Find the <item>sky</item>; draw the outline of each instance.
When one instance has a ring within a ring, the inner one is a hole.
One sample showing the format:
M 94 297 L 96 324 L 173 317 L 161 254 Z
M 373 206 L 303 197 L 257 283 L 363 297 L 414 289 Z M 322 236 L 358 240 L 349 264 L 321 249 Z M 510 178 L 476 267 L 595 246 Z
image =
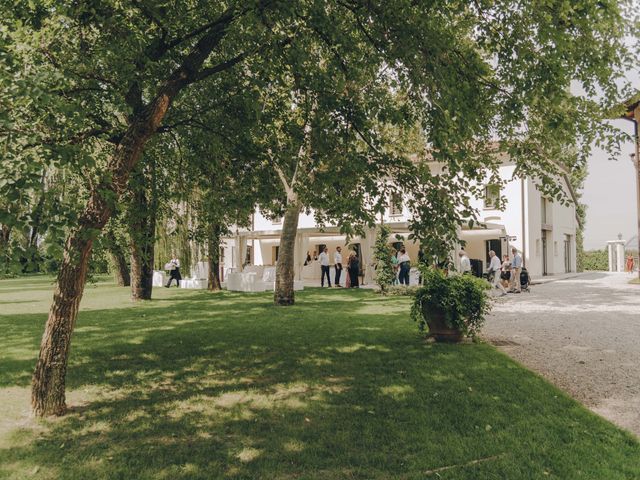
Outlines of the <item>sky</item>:
M 588 162 L 588 173 L 582 193 L 582 201 L 587 207 L 584 234 L 584 248 L 588 250 L 605 248 L 607 240 L 616 240 L 621 233 L 622 239 L 627 241 L 638 234 L 638 218 L 636 194 L 636 171 L 629 155 L 635 152 L 634 142 L 630 141 L 622 146 L 619 157 L 614 161 L 608 160 L 607 156 L 601 149 L 594 149 Z M 634 69 L 625 76 L 633 88 L 640 91 L 640 69 Z M 611 123 L 632 136 L 634 131 L 632 122 L 620 119 Z M 637 40 L 628 37 L 626 41 L 632 51 L 638 48 Z M 633 249 L 638 247 L 635 241 Z
M 628 142 L 621 150 L 620 156 L 614 161 L 608 160 L 606 154 L 601 150 L 595 148 L 588 162 L 588 173 L 582 193 L 582 202 L 587 205 L 585 230 L 584 231 L 584 248 L 588 250 L 605 248 L 607 240 L 616 240 L 621 233 L 623 240 L 628 240 L 637 235 L 636 180 L 635 169 L 629 156 L 634 150 L 634 142 Z M 633 123 L 625 120 L 616 120 L 615 125 L 629 134 L 633 134 Z

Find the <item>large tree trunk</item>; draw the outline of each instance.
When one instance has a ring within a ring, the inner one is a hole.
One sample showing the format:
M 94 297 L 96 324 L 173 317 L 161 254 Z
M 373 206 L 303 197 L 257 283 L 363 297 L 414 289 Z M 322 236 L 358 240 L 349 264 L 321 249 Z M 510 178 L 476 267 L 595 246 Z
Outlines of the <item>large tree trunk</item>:
M 276 281 L 274 295 L 274 303 L 277 305 L 293 305 L 295 301 L 294 297 L 295 255 L 295 243 L 297 232 L 300 209 L 300 204 L 296 201 L 289 205 L 284 215 L 283 220 L 277 264 L 276 271 Z
M 220 241 L 220 233 L 221 229 L 218 225 L 214 225 L 209 229 L 208 244 L 208 290 L 213 291 L 217 291 L 221 290 L 221 284 L 219 274 L 219 263 Z
M 79 219 L 78 224 L 66 240 L 64 256 L 58 273 L 56 287 L 41 343 L 40 351 L 32 381 L 32 407 L 34 414 L 40 416 L 64 414 L 66 410 L 65 389 L 65 379 L 68 360 L 71 336 L 76 321 L 79 304 L 83 294 L 90 255 L 95 235 L 102 230 L 112 213 L 113 201 L 124 191 L 130 172 L 138 160 L 147 141 L 155 131 L 164 117 L 171 101 L 177 92 L 170 89 L 161 89 L 160 94 L 131 125 L 116 150 L 107 168 L 111 182 L 102 184 L 92 192 L 85 208 Z
M 0 272 L 5 273 L 9 270 L 10 261 L 11 257 L 10 246 L 10 242 L 12 227 L 3 224 L 0 227 L 0 255 L 2 259 L 3 266 Z
M 78 221 L 78 225 L 67 238 L 63 260 L 59 270 L 55 292 L 42 340 L 38 359 L 32 381 L 32 410 L 38 416 L 63 414 L 66 410 L 65 393 L 65 379 L 69 353 L 71 335 L 76 321 L 79 304 L 83 293 L 94 236 L 101 231 L 111 215 L 114 203 L 126 189 L 130 173 L 138 161 L 149 138 L 156 132 L 176 95 L 189 84 L 197 79 L 203 64 L 225 35 L 227 26 L 235 19 L 235 10 L 227 9 L 210 31 L 199 40 L 178 68 L 172 72 L 160 86 L 155 97 L 147 106 L 134 112 L 128 128 L 117 147 L 105 170 L 104 181 L 93 190 L 85 208 Z M 213 66 L 206 74 L 211 74 L 231 67 L 234 62 L 228 62 L 228 66 L 217 69 Z
M 105 235 L 108 245 L 108 251 L 111 258 L 114 271 L 114 275 L 117 285 L 123 287 L 127 287 L 131 285 L 129 265 L 127 263 L 124 250 L 115 235 L 112 231 L 107 231 Z
M 134 173 L 131 180 L 133 191 L 133 197 L 130 204 L 128 217 L 130 229 L 131 277 L 132 301 L 150 300 L 152 295 L 153 270 L 156 220 L 156 211 L 153 200 L 149 201 L 146 189 L 146 177 L 139 167 Z

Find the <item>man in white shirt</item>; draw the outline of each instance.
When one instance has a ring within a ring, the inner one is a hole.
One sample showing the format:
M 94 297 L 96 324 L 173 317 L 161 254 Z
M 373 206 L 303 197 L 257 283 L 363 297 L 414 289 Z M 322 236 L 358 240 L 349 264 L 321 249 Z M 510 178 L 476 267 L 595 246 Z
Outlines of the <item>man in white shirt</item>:
M 466 274 L 471 273 L 471 267 L 470 260 L 465 251 L 461 250 L 459 253 L 460 261 L 460 273 L 462 274 Z
M 338 246 L 334 255 L 334 264 L 335 272 L 334 287 L 341 287 L 340 283 L 341 273 L 343 268 L 342 263 L 341 247 Z
M 510 284 L 510 288 L 512 292 L 517 293 L 521 293 L 521 289 L 520 276 L 522 269 L 523 261 L 521 256 L 518 252 L 515 246 L 512 250 L 512 257 L 513 255 L 512 266 Z
M 501 297 L 507 294 L 506 290 L 502 284 L 500 276 L 501 270 L 502 265 L 500 260 L 493 250 L 489 251 L 490 262 L 488 272 L 490 281 L 494 287 L 501 290 Z
M 176 280 L 177 287 L 180 287 L 181 274 L 180 273 L 180 261 L 174 253 L 172 253 L 172 257 L 170 261 L 165 266 L 170 272 L 170 277 L 168 282 L 166 286 L 165 284 L 166 289 L 170 287 L 173 280 Z
M 410 258 L 405 249 L 406 248 L 401 248 L 400 253 L 398 257 L 398 262 L 400 267 L 399 274 L 399 278 L 400 284 L 404 284 L 408 286 L 410 281 L 410 269 L 411 267 L 410 262 Z
M 324 247 L 323 251 L 319 254 L 319 259 L 321 267 L 321 287 L 324 287 L 324 279 L 326 274 L 328 287 L 331 287 L 330 276 L 330 268 L 329 261 L 328 248 Z

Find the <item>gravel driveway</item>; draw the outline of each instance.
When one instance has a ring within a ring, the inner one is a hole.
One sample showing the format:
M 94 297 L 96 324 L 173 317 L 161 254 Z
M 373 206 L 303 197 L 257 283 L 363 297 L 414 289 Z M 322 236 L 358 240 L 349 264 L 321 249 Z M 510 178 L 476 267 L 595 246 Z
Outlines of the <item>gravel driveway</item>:
M 532 286 L 531 293 L 514 294 L 498 299 L 484 330 L 483 336 L 511 356 L 533 370 L 538 372 L 594 411 L 620 426 L 640 436 L 640 285 L 628 285 L 631 276 L 626 274 L 586 273 L 572 278 Z

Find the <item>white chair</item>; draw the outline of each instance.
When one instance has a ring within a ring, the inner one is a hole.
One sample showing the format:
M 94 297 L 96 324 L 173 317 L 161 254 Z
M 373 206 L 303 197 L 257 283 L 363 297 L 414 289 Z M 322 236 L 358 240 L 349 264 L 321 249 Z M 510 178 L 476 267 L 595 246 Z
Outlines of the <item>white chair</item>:
M 236 272 L 228 273 L 226 285 L 228 291 L 251 292 L 263 292 L 266 290 L 266 286 L 262 279 L 257 276 L 256 272 L 242 272 L 240 273 Z
M 154 270 L 152 280 L 152 285 L 155 287 L 160 287 L 165 285 L 167 281 L 165 272 L 163 271 Z
M 207 283 L 208 283 L 207 279 L 188 278 L 186 279 L 180 280 L 180 287 L 187 289 L 203 289 L 207 288 Z
M 415 286 L 419 285 L 419 276 L 420 278 L 419 270 L 416 268 L 411 268 L 409 274 L 409 285 L 411 286 Z

